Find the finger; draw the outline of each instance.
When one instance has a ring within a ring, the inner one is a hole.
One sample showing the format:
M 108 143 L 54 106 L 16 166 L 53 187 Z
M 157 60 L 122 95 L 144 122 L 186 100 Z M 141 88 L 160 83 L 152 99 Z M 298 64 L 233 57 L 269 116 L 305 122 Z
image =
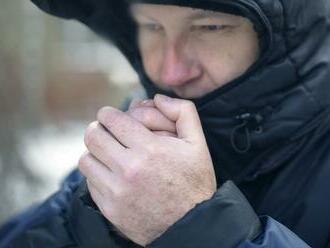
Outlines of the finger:
M 141 147 L 141 144 L 145 144 L 149 142 L 151 143 L 154 139 L 154 134 L 139 122 L 132 117 L 128 115 L 128 114 L 111 107 L 105 107 L 98 111 L 97 117 L 100 123 L 104 125 L 104 126 L 120 143 L 129 148 L 137 147 Z
M 147 100 L 142 100 L 144 101 L 140 102 L 140 106 L 143 107 L 155 107 L 154 101 L 151 99 L 145 99 Z
M 174 133 L 176 132 L 176 127 L 174 122 L 170 120 L 166 117 L 157 109 L 153 107 L 141 107 L 133 109 L 132 109 L 127 112 L 129 115 L 141 123 L 150 130 L 155 131 L 166 131 Z
M 106 197 L 107 196 L 102 193 L 102 191 L 101 193 L 92 181 L 88 179 L 86 179 L 86 182 L 88 190 L 91 194 L 91 196 L 96 195 L 99 200 L 97 202 L 100 202 L 101 199 Z M 96 204 L 96 201 L 94 201 L 95 202 Z
M 142 100 L 140 99 L 133 99 L 130 103 L 130 104 L 128 109 L 132 109 L 138 107 L 140 103 Z
M 153 133 L 159 136 L 172 137 L 177 138 L 177 135 L 175 133 L 164 131 L 153 131 Z
M 186 140 L 191 142 L 200 141 L 201 139 L 205 139 L 202 128 L 198 113 L 195 106 L 191 101 L 173 98 L 168 97 L 163 95 L 157 94 L 154 99 L 155 104 L 158 109 L 168 118 L 176 123 L 176 130 L 178 137 Z
M 143 99 L 133 99 L 130 104 L 129 109 L 133 109 L 139 107 L 155 107 L 154 101 L 151 99 L 141 100 Z
M 111 215 L 110 211 L 111 207 L 109 205 L 111 201 L 111 200 L 107 199 L 109 198 L 109 196 L 103 195 L 91 181 L 87 180 L 87 187 L 90 193 L 91 197 L 93 201 L 97 206 L 103 215 L 107 218 L 109 218 Z M 107 200 L 107 201 L 105 200 L 106 198 Z
M 115 177 L 114 172 L 113 172 L 106 166 L 96 159 L 93 155 L 88 152 L 85 152 L 81 157 L 79 161 L 79 169 L 80 171 L 87 179 L 89 181 L 103 194 L 108 194 L 106 193 L 112 192 L 115 182 Z
M 127 158 L 129 157 L 129 151 L 121 144 L 108 132 L 104 128 L 101 124 L 97 122 L 92 122 L 89 126 L 86 131 L 85 136 L 85 144 L 88 149 L 95 157 L 112 170 L 118 170 L 119 168 L 118 164 L 122 162 L 125 163 Z

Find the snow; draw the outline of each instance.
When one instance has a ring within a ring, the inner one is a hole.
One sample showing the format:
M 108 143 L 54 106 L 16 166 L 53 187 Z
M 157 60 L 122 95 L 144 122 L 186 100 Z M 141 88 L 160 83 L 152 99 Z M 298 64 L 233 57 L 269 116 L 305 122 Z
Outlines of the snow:
M 70 124 L 60 129 L 54 126 L 49 125 L 36 132 L 30 133 L 23 137 L 21 146 L 27 166 L 31 170 L 33 174 L 47 182 L 43 194 L 47 195 L 56 190 L 63 179 L 70 171 L 77 167 L 79 158 L 86 149 L 84 145 L 83 138 L 85 126 L 78 124 Z

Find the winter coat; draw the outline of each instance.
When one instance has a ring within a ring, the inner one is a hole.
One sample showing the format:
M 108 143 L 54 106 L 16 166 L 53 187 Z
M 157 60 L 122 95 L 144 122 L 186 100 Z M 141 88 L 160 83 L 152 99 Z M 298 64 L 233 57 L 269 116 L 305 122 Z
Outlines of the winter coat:
M 243 75 L 224 86 L 194 101 L 198 110 L 215 168 L 219 191 L 210 199 L 199 204 L 173 225 L 160 237 L 151 243 L 149 247 L 307 247 L 330 247 L 330 81 L 330 0 L 195 0 L 149 0 L 146 2 L 181 5 L 222 11 L 243 16 L 250 19 L 259 35 L 261 51 L 260 59 Z M 68 191 L 61 191 L 42 206 L 53 209 L 44 211 L 39 209 L 32 211 L 37 217 L 31 220 L 31 213 L 23 217 L 30 222 L 18 231 L 21 221 L 17 221 L 5 230 L 8 247 L 135 247 L 136 245 L 121 238 L 99 212 L 91 200 L 83 179 Z M 161 91 L 146 77 L 136 43 L 136 28 L 127 11 L 127 5 L 132 1 L 98 0 L 33 0 L 39 7 L 48 13 L 65 18 L 77 19 L 118 46 L 138 73 L 149 97 Z M 66 201 L 58 203 L 64 197 Z

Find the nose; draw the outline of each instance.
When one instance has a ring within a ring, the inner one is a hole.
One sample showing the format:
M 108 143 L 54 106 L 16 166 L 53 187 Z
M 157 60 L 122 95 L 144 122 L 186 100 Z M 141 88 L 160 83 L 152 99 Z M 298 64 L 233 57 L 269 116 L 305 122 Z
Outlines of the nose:
M 169 86 L 179 86 L 198 78 L 201 75 L 202 71 L 197 59 L 195 58 L 191 51 L 184 46 L 184 44 L 180 45 L 176 45 L 172 43 L 173 44 L 166 44 L 166 45 L 163 51 L 163 56 L 161 66 L 160 79 L 164 85 Z

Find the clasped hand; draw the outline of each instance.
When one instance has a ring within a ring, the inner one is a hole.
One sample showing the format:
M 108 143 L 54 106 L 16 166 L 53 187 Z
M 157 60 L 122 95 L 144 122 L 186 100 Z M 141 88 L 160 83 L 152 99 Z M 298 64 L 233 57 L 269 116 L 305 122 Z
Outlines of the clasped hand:
M 97 121 L 90 124 L 85 133 L 85 143 L 88 150 L 80 159 L 79 168 L 86 177 L 89 190 L 92 198 L 104 216 L 129 239 L 140 245 L 145 246 L 158 237 L 197 204 L 205 200 L 210 199 L 216 190 L 216 181 L 212 162 L 196 108 L 191 101 L 172 98 L 157 94 L 153 100 L 132 103 L 128 112 L 123 112 L 111 107 L 104 107 L 97 113 Z

